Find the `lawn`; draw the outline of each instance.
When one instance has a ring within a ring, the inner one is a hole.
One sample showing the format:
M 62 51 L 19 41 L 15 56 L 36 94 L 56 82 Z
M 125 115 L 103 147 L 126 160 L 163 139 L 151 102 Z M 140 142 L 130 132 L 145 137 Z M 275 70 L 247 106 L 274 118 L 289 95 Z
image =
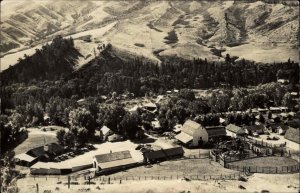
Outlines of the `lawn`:
M 261 157 L 253 159 L 244 160 L 231 163 L 229 164 L 242 167 L 240 166 L 249 166 L 266 167 L 274 167 L 289 166 L 296 165 L 298 162 L 296 160 L 286 157 L 280 157 L 270 156 L 268 157 Z
M 139 167 L 126 170 L 127 171 L 117 173 L 111 175 L 114 176 L 124 177 L 129 176 L 178 176 L 192 176 L 197 175 L 201 176 L 206 175 L 225 175 L 237 173 L 236 171 L 231 170 L 224 168 L 219 164 L 208 159 L 188 159 L 184 160 L 179 160 L 167 161 L 152 165 L 149 169 L 144 166 Z

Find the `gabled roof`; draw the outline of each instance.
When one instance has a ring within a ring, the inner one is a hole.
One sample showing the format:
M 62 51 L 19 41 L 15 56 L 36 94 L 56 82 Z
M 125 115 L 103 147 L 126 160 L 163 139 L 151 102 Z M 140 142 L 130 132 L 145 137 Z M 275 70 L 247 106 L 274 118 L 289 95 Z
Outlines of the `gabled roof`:
M 242 129 L 242 131 L 244 130 L 240 127 L 233 124 L 230 124 L 226 126 L 226 129 L 234 133 L 237 133 L 241 131 Z
M 196 122 L 195 122 L 191 120 L 187 120 L 184 124 L 181 130 L 183 130 L 181 131 L 189 135 L 193 136 L 194 132 L 202 128 L 202 126 Z
M 95 157 L 98 163 L 102 163 L 114 161 L 119 160 L 125 159 L 132 158 L 132 157 L 129 150 L 127 150 L 125 151 L 115 152 L 111 153 L 96 155 Z
M 61 152 L 65 149 L 62 146 L 56 143 L 51 143 L 46 145 L 48 145 L 48 150 L 49 148 L 48 152 L 45 151 L 44 146 L 40 146 L 36 148 L 32 149 L 27 152 L 27 154 L 34 157 L 47 156 L 48 153 L 52 153 L 56 154 Z
M 104 135 L 105 135 L 110 132 L 112 132 L 112 130 L 106 126 L 104 125 L 101 129 L 101 130 L 103 134 Z
M 182 143 L 186 143 L 185 144 L 193 140 L 193 136 L 190 135 L 183 132 L 181 132 L 181 133 L 175 136 L 175 138 L 182 142 Z
M 299 129 L 297 129 L 290 127 L 286 132 L 284 137 L 289 140 L 294 142 L 300 144 L 300 135 L 299 131 L 300 133 Z
M 38 158 L 36 158 L 31 156 L 25 153 L 21 153 L 23 154 L 19 154 L 15 156 L 15 158 L 21 161 L 25 161 L 30 163 L 31 162 L 35 160 L 36 159 Z
M 204 128 L 206 129 L 206 130 L 208 134 L 208 137 L 223 136 L 227 135 L 226 134 L 226 131 L 224 126 L 209 126 Z

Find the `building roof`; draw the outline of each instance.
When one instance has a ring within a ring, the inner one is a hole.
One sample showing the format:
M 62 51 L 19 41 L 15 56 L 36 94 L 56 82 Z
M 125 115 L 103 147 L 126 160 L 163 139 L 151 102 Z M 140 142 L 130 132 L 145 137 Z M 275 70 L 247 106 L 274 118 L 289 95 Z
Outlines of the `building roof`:
M 157 119 L 156 121 L 151 121 L 152 126 L 156 129 L 162 128 L 161 127 L 160 123 Z
M 299 129 L 297 129 L 290 127 L 286 132 L 284 137 L 289 140 L 296 143 L 300 144 L 300 140 Z
M 114 161 L 119 160 L 125 159 L 132 158 L 132 157 L 129 150 L 127 150 L 125 151 L 115 152 L 111 153 L 96 155 L 95 157 L 98 163 L 102 163 Z
M 187 134 L 193 136 L 194 132 L 203 127 L 199 124 L 191 120 L 187 120 L 183 125 L 182 129 L 181 130 Z
M 21 161 L 31 162 L 35 160 L 36 159 L 38 158 L 34 157 L 33 157 L 25 153 L 21 153 L 23 154 L 19 154 L 15 156 L 15 159 L 17 159 Z
M 131 158 L 129 158 L 125 159 L 117 160 L 109 162 L 99 163 L 97 164 L 99 165 L 101 169 L 105 169 L 117 167 L 129 165 L 134 164 L 138 163 L 137 162 Z
M 298 92 L 291 92 L 290 94 L 293 96 L 298 96 Z
M 280 111 L 283 110 L 279 107 L 270 107 L 269 109 L 272 111 Z
M 245 126 L 244 128 L 248 130 L 248 131 L 257 132 L 263 132 L 265 127 L 264 125 L 252 125 L 250 126 Z
M 101 129 L 101 130 L 103 134 L 104 135 L 109 134 L 107 133 L 112 132 L 112 130 L 106 126 L 104 125 Z
M 138 163 L 134 160 L 133 160 L 129 150 L 125 150 L 127 151 L 122 151 L 118 152 L 96 155 L 95 158 L 99 165 L 101 169 L 104 169 L 118 167 L 133 164 Z
M 206 129 L 206 130 L 208 134 L 208 137 L 225 136 L 226 135 L 226 131 L 224 126 L 209 126 L 204 128 Z
M 45 150 L 44 146 L 41 146 L 37 147 L 28 151 L 27 154 L 31 156 L 36 157 L 47 156 L 48 153 Z M 65 149 L 62 146 L 56 143 L 49 143 L 51 144 L 47 144 L 48 146 L 48 150 L 49 148 L 48 152 L 51 153 L 52 153 L 56 154 L 61 152 Z
M 193 141 L 193 136 L 190 135 L 183 132 L 181 132 L 181 133 L 175 136 L 175 138 L 182 142 L 182 143 L 186 143 L 185 144 L 191 141 L 192 139 Z
M 157 108 L 156 104 L 152 103 L 147 103 L 142 106 L 149 108 L 147 107 L 152 108 Z
M 226 130 L 228 130 L 234 133 L 237 133 L 241 131 L 244 131 L 242 128 L 233 124 L 230 124 L 226 126 Z
M 164 149 L 153 151 L 149 151 L 144 153 L 144 156 L 148 158 L 149 159 L 157 159 L 170 157 L 174 156 L 183 155 L 184 153 L 184 151 L 182 147 L 174 147 L 172 148 Z
M 176 124 L 173 129 L 174 132 L 181 132 L 182 126 L 181 124 Z
M 219 120 L 219 121 L 221 124 L 225 122 L 226 120 L 220 117 Z

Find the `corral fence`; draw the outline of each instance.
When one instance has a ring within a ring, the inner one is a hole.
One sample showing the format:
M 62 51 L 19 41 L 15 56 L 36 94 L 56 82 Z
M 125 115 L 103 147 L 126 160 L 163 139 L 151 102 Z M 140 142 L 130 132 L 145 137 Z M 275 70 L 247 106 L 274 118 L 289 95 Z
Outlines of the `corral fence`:
M 274 144 L 266 141 L 254 139 L 252 138 L 241 137 L 239 136 L 237 137 L 243 141 L 250 143 L 256 146 L 266 147 L 271 148 L 275 148 L 286 147 L 286 143 Z
M 299 172 L 300 166 L 299 168 L 299 164 L 295 165 L 287 166 L 266 167 L 250 166 L 239 166 L 231 164 L 226 164 L 225 167 L 226 168 L 242 172 L 247 173 L 257 173 L 274 174 L 292 173 L 293 173 Z
M 219 175 L 180 175 L 160 176 L 113 176 L 99 176 L 92 180 L 97 181 L 103 181 L 101 182 L 115 181 L 120 182 L 120 180 L 123 181 L 134 181 L 153 180 L 199 180 L 203 181 L 208 180 L 235 180 L 239 179 L 242 175 L 239 171 L 238 173 Z
M 182 159 L 205 159 L 209 158 L 209 152 L 205 153 L 189 153 L 184 155 Z
M 186 181 L 195 180 L 199 180 L 203 181 L 210 180 L 236 180 L 240 178 L 243 174 L 240 172 L 230 174 L 210 175 L 172 175 L 166 176 L 168 175 L 156 176 L 147 175 L 143 176 L 95 176 L 94 178 L 90 178 L 90 180 L 91 181 L 97 183 L 98 181 L 101 183 L 120 183 L 123 181 L 131 181 L 162 180 L 188 180 Z M 68 181 L 68 176 L 29 176 L 35 180 L 40 182 L 42 181 L 53 180 L 58 182 L 63 181 L 64 183 Z M 82 177 L 70 176 L 70 180 L 73 181 L 85 181 L 89 180 L 86 176 Z

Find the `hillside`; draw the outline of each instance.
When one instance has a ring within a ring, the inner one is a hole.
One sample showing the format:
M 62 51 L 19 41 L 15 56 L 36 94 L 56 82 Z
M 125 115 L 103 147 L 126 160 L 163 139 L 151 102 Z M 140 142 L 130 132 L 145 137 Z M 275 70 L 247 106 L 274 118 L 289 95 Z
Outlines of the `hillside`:
M 154 61 L 159 61 L 157 53 L 162 56 L 176 55 L 190 60 L 195 57 L 206 58 L 214 61 L 223 60 L 226 53 L 258 62 L 264 62 L 285 61 L 289 58 L 298 61 L 299 21 L 299 4 L 295 1 L 272 3 L 268 1 L 242 2 L 227 1 L 223 2 L 217 1 L 84 1 L 60 1 L 53 3 L 49 1 L 33 1 L 29 3 L 21 1 L 3 1 L 1 8 L 1 39 L 0 48 L 2 64 L 5 68 L 16 63 L 16 60 L 6 58 L 19 58 L 18 52 L 37 46 L 49 41 L 56 35 L 60 34 L 64 36 L 69 35 L 75 36 L 81 32 L 92 36 L 92 43 L 101 41 L 110 42 L 117 47 L 127 50 L 129 53 L 146 57 Z M 106 26 L 111 26 L 106 31 L 94 39 L 98 29 L 106 28 Z M 86 47 L 93 51 L 94 46 L 90 46 L 85 43 L 82 50 Z M 81 47 L 82 41 L 74 45 Z M 14 57 L 13 51 L 18 57 Z

